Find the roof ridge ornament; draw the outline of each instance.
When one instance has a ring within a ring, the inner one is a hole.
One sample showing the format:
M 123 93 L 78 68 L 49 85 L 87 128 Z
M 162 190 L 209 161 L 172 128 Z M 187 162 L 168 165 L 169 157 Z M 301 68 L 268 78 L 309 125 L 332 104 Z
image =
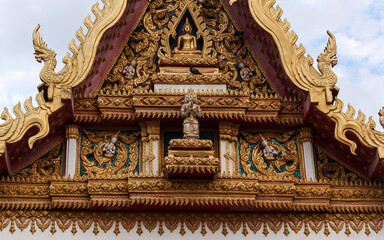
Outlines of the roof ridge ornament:
M 281 19 L 283 12 L 279 6 L 274 7 L 276 0 L 248 0 L 249 9 L 255 21 L 272 36 L 279 50 L 282 63 L 285 71 L 293 83 L 301 89 L 310 93 L 310 99 L 314 106 L 329 117 L 335 124 L 335 130 L 334 135 L 337 140 L 349 146 L 352 154 L 356 154 L 357 144 L 346 137 L 346 132 L 353 132 L 363 144 L 372 148 L 378 148 L 380 159 L 384 159 L 384 133 L 375 130 L 375 123 L 371 117 L 366 124 L 361 111 L 359 116 L 356 119 L 348 114 L 342 112 L 343 102 L 336 97 L 338 89 L 335 85 L 337 80 L 331 68 L 336 62 L 336 44 L 334 36 L 329 32 L 330 37 L 324 53 L 319 56 L 318 60 L 320 73 L 312 66 L 313 62 L 313 58 L 309 55 L 305 56 L 305 49 L 302 44 L 297 45 L 298 35 L 292 30 L 290 30 L 290 23 L 286 20 Z M 234 0 L 229 1 L 234 3 Z
M 36 27 L 33 33 L 33 39 L 35 50 L 35 57 L 38 62 L 49 60 L 48 65 L 44 64 L 40 77 L 43 82 L 38 88 L 39 92 L 36 96 L 36 101 L 38 105 L 35 109 L 31 103 L 32 97 L 25 101 L 24 106 L 27 111 L 24 113 L 21 109 L 20 101 L 13 109 L 16 117 L 15 120 L 9 113 L 6 107 L 0 117 L 6 122 L 0 125 L 0 158 L 6 152 L 6 143 L 13 143 L 22 139 L 27 131 L 34 126 L 38 128 L 38 133 L 28 139 L 29 148 L 32 148 L 34 143 L 48 135 L 49 131 L 49 126 L 48 117 L 54 112 L 60 109 L 64 104 L 62 100 L 71 97 L 71 88 L 76 86 L 86 78 L 91 68 L 96 54 L 96 50 L 93 46 L 97 45 L 105 31 L 115 24 L 120 18 L 124 12 L 127 2 L 126 0 L 102 0 L 104 6 L 100 11 L 98 3 L 92 6 L 92 11 L 95 16 L 95 20 L 93 22 L 89 14 L 84 20 L 84 25 L 89 29 L 85 36 L 81 28 L 75 33 L 80 42 L 80 46 L 76 46 L 74 38 L 69 44 L 69 50 L 73 53 L 72 58 L 68 52 L 62 60 L 66 64 L 62 70 L 58 73 L 54 72 L 56 61 L 56 54 L 53 50 L 48 48 L 38 32 L 39 26 Z M 47 100 L 44 96 L 45 91 L 47 92 Z
M 334 95 L 337 95 L 338 89 L 334 89 L 337 82 L 337 76 L 332 69 L 336 65 L 338 61 L 336 56 L 337 52 L 336 40 L 334 35 L 328 30 L 326 31 L 329 36 L 327 45 L 325 48 L 323 53 L 318 56 L 317 60 L 318 64 L 318 68 L 322 75 L 320 78 L 313 78 L 313 84 L 316 86 L 321 87 L 325 89 L 326 99 L 326 103 L 332 103 L 334 99 Z M 336 94 L 333 94 L 334 90 L 336 90 Z
M 65 86 L 68 86 L 68 80 L 71 81 L 70 76 L 72 72 L 73 68 L 72 59 L 69 53 L 66 54 L 63 59 L 64 67 L 60 72 L 56 73 L 55 70 L 57 62 L 56 57 L 56 52 L 48 47 L 46 43 L 43 40 L 39 32 L 40 24 L 33 30 L 33 44 L 35 52 L 35 59 L 40 63 L 44 60 L 44 65 L 40 73 L 40 78 L 43 84 L 39 85 L 39 91 L 43 90 L 46 85 L 47 88 L 48 100 L 53 100 L 55 92 L 55 87 L 60 89 Z M 65 91 L 70 93 L 70 89 L 65 88 L 64 92 Z M 65 96 L 70 98 L 72 94 L 65 94 Z

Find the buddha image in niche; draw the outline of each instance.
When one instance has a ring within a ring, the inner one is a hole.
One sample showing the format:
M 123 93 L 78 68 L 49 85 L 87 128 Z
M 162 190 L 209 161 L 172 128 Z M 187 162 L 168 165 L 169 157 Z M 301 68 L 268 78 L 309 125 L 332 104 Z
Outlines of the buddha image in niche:
M 191 35 L 192 27 L 189 23 L 188 18 L 186 18 L 186 21 L 182 29 L 184 34 L 179 36 L 177 41 L 177 45 L 174 49 L 174 54 L 181 54 L 196 55 L 201 54 L 201 50 L 197 50 L 197 40 L 195 36 Z

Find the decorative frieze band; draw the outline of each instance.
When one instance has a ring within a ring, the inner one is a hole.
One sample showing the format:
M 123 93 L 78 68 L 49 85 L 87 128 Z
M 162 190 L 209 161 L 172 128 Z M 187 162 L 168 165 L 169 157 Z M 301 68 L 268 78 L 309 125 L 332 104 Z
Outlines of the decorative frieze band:
M 353 232 L 357 234 L 363 230 L 365 235 L 377 233 L 382 230 L 384 217 L 380 214 L 322 213 L 231 213 L 203 212 L 188 213 L 152 212 L 130 212 L 64 211 L 51 211 L 22 210 L 18 211 L 6 211 L 0 212 L 0 234 L 7 229 L 13 234 L 17 231 L 23 231 L 28 229 L 33 234 L 38 228 L 43 232 L 47 230 L 54 234 L 69 231 L 75 236 L 80 230 L 84 232 L 92 231 L 96 236 L 101 230 L 105 232 L 112 231 L 117 235 L 122 234 L 124 230 L 129 233 L 136 233 L 139 237 L 146 230 L 160 236 L 164 234 L 165 230 L 184 236 L 186 233 L 205 236 L 208 232 L 213 233 L 220 233 L 225 236 L 229 233 L 246 235 L 255 235 L 260 231 L 266 236 L 280 232 L 289 237 L 304 229 L 304 233 L 307 237 L 316 234 L 321 234 L 325 237 L 332 233 L 344 234 L 348 236 Z

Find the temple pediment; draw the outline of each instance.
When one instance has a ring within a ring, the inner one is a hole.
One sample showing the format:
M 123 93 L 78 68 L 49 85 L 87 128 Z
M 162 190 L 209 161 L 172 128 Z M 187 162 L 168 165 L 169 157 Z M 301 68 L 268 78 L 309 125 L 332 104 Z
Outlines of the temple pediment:
M 89 222 L 107 229 L 96 214 L 114 223 L 119 233 L 119 224 L 130 231 L 128 222 L 134 212 L 158 224 L 161 235 L 163 224 L 172 229 L 165 218 L 154 220 L 157 215 L 148 211 L 178 212 L 181 234 L 185 226 L 193 232 L 185 211 L 195 212 L 203 236 L 206 227 L 214 229 L 212 219 L 221 216 L 217 223 L 225 234 L 227 225 L 235 234 L 238 229 L 229 223 L 239 211 L 243 219 L 236 222 L 246 236 L 248 229 L 257 232 L 262 225 L 266 236 L 269 228 L 278 233 L 284 224 L 284 234 L 310 228 L 317 233 L 321 228 L 327 236 L 330 227 L 337 233 L 336 220 L 358 232 L 363 228 L 381 231 L 383 218 L 374 214 L 383 211 L 384 134 L 374 129 L 375 123 L 361 112 L 354 118 L 355 110 L 350 105 L 344 114 L 342 101 L 338 97 L 337 77 L 332 68 L 337 62 L 336 39 L 330 31 L 324 52 L 318 56 L 318 71 L 313 66 L 314 60 L 301 45 L 296 45 L 297 35 L 289 31 L 289 23 L 280 19 L 282 12 L 269 0 L 235 1 L 206 0 L 148 1 L 105 0 L 103 10 L 94 5 L 95 21 L 85 18 L 87 33 L 80 29 L 75 33 L 81 44 L 70 43 L 70 51 L 63 60 L 66 64 L 61 71 L 55 72 L 56 61 L 54 52 L 43 40 L 38 27 L 34 30 L 33 39 L 36 60 L 45 64 L 39 76 L 43 82 L 38 88 L 37 107 L 33 107 L 30 99 L 25 102 L 25 113 L 18 104 L 14 109 L 16 119 L 5 109 L 1 117 L 6 121 L 0 127 L 0 208 L 8 210 L 36 209 L 40 216 L 32 219 L 43 229 L 44 210 L 63 217 L 49 220 L 62 226 L 63 221 L 72 223 L 74 229 L 85 224 L 82 218 L 93 217 Z M 16 219 L 28 216 L 29 212 L 16 212 L 5 216 L 0 214 L 0 230 L 6 225 L 3 218 L 15 224 Z M 268 212 L 268 222 L 251 223 Z M 142 219 L 132 222 L 140 233 Z M 354 224 L 346 212 L 356 212 Z M 117 218 L 107 215 L 110 210 L 118 212 Z M 314 223 L 314 215 L 323 217 Z M 207 212 L 207 218 L 202 217 L 201 211 Z M 154 229 L 146 222 L 145 229 Z

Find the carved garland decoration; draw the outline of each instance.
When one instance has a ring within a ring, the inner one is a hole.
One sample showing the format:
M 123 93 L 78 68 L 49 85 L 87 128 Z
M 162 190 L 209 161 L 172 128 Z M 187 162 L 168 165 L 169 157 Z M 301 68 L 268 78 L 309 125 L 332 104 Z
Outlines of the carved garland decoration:
M 62 170 L 61 166 L 62 164 L 62 159 L 63 145 L 64 144 L 60 143 L 47 153 L 42 156 L 31 164 L 27 166 L 17 173 L 16 172 L 15 176 L 24 178 L 32 176 L 35 177 L 46 177 L 50 176 L 54 174 L 56 175 L 60 175 Z
M 220 232 L 225 236 L 231 231 L 234 235 L 238 232 L 246 236 L 249 234 L 255 234 L 260 231 L 266 236 L 272 233 L 276 234 L 282 231 L 286 236 L 297 233 L 303 229 L 306 236 L 322 233 L 327 236 L 333 231 L 338 233 L 344 229 L 344 233 L 348 236 L 353 232 L 358 233 L 363 230 L 368 237 L 374 231 L 377 235 L 383 228 L 383 216 L 380 214 L 367 214 L 345 213 L 341 214 L 325 213 L 245 213 L 166 213 L 109 212 L 37 211 L 4 211 L 0 213 L 0 230 L 3 231 L 8 228 L 11 233 L 15 233 L 18 229 L 22 231 L 28 229 L 33 234 L 38 228 L 43 232 L 47 230 L 55 234 L 59 228 L 62 232 L 69 231 L 74 235 L 80 230 L 86 232 L 91 230 L 96 235 L 102 230 L 103 232 L 113 231 L 118 236 L 124 229 L 127 233 L 135 231 L 139 236 L 143 233 L 145 229 L 151 233 L 154 229 L 161 236 L 167 230 L 173 233 L 176 229 L 180 229 L 179 234 L 183 236 L 189 231 L 193 234 L 201 233 L 204 237 L 209 230 L 212 234 Z
M 335 161 L 330 158 L 325 152 L 318 147 L 317 146 L 315 150 L 317 161 L 317 172 L 320 179 L 327 179 L 333 181 L 337 180 L 346 181 L 360 181 L 362 180 L 359 176 L 354 173 L 350 172 L 347 172 L 345 168 L 341 165 Z

